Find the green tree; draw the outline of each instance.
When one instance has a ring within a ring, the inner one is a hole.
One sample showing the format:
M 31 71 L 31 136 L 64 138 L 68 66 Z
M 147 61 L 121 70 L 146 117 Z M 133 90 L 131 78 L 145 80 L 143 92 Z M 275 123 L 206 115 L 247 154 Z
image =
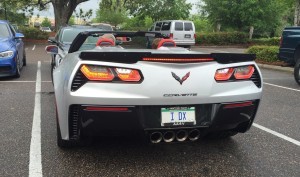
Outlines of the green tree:
M 71 25 L 75 25 L 75 16 L 73 14 L 69 20 L 68 24 Z
M 145 17 L 149 17 L 153 19 L 154 21 L 170 19 L 186 19 L 188 18 L 190 13 L 188 12 L 192 9 L 192 4 L 186 2 L 186 0 L 162 0 L 152 1 L 150 4 L 148 0 L 130 0 L 132 1 L 127 1 L 124 5 L 129 11 L 131 15 L 136 16 Z
M 76 12 L 75 10 L 75 16 L 79 19 L 83 21 L 84 21 L 85 24 L 89 18 L 90 20 L 90 18 L 93 14 L 93 10 L 91 9 L 90 9 L 87 11 L 82 11 L 84 10 L 80 8 L 79 11 L 80 12 Z
M 51 22 L 47 17 L 45 18 L 44 18 L 41 24 L 42 27 L 51 27 Z
M 103 22 L 108 23 L 116 27 L 117 27 L 117 25 L 121 24 L 126 21 L 127 17 L 127 13 L 124 7 L 124 4 L 125 0 L 102 0 L 99 4 L 99 9 L 96 14 L 96 21 L 99 22 Z
M 205 3 L 199 7 L 202 9 L 202 13 L 207 14 L 208 19 L 215 25 L 220 24 L 225 27 L 228 27 L 239 31 L 248 30 L 251 26 L 259 30 L 272 32 L 280 25 L 284 14 L 286 10 L 286 5 L 283 0 L 201 0 Z

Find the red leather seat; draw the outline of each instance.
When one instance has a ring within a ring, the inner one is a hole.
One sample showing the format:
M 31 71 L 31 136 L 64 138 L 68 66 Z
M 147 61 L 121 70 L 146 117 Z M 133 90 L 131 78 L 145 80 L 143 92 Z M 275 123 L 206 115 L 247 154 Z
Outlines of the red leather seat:
M 115 46 L 115 44 L 113 40 L 108 38 L 99 38 L 99 39 L 96 44 L 96 46 Z
M 162 39 L 159 43 L 157 48 L 159 48 L 163 46 L 166 47 L 176 47 L 176 42 L 175 44 L 174 40 L 170 39 Z

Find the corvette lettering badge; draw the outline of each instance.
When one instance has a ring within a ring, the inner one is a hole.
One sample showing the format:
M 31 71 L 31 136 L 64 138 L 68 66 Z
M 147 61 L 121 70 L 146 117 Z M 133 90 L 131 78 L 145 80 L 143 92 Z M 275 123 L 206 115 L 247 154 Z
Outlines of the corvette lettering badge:
M 173 77 L 182 85 L 182 83 L 186 80 L 187 80 L 190 75 L 190 72 L 189 72 L 184 76 L 183 76 L 181 80 L 179 76 L 178 76 L 173 72 L 171 72 Z

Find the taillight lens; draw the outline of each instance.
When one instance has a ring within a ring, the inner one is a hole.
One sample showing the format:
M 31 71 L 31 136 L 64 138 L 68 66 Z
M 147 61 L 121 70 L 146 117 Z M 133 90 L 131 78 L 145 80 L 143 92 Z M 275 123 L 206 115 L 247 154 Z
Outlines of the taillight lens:
M 280 41 L 280 48 L 282 46 L 283 40 L 283 36 L 281 36 Z
M 231 79 L 234 80 L 245 80 L 250 79 L 255 71 L 255 67 L 253 66 L 240 66 L 242 67 L 229 68 L 225 68 L 217 70 L 215 74 L 215 80 L 218 81 L 227 81 Z M 235 77 L 232 77 L 233 76 Z
M 173 33 L 170 33 L 169 38 L 173 38 Z
M 220 81 L 225 81 L 230 79 L 234 71 L 234 68 L 223 68 L 225 69 L 220 69 L 216 71 L 215 76 L 215 80 Z
M 235 68 L 235 72 L 234 74 L 235 78 L 239 80 L 242 79 L 250 79 L 254 72 L 254 67 L 252 66 L 245 66 L 241 67 Z
M 194 38 L 195 40 L 197 36 L 195 32 L 194 34 Z
M 124 81 L 133 82 L 137 82 L 141 80 L 141 77 L 139 71 L 131 69 L 117 68 L 115 68 L 115 70 L 117 74 L 120 79 L 120 80 Z
M 112 81 L 114 78 L 114 76 L 110 69 L 111 68 L 101 66 L 87 65 L 82 65 L 81 69 L 80 69 L 83 74 L 90 80 L 97 81 Z

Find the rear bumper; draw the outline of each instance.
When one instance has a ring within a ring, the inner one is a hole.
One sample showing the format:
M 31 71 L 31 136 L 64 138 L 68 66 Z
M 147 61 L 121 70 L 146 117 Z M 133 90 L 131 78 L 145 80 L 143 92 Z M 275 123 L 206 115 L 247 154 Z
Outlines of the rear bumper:
M 132 133 L 141 132 L 150 133 L 154 131 L 162 131 L 182 129 L 197 129 L 204 133 L 225 130 L 234 130 L 238 132 L 246 132 L 250 127 L 256 114 L 259 103 L 259 100 L 251 100 L 250 104 L 244 105 L 245 102 L 233 103 L 204 104 L 198 105 L 183 105 L 186 106 L 190 106 L 195 107 L 196 125 L 179 125 L 161 126 L 161 109 L 169 106 L 115 106 L 83 105 L 72 105 L 69 107 L 68 128 L 69 140 L 78 140 L 83 135 L 98 135 L 102 136 L 113 135 L 122 135 L 128 133 Z M 111 110 L 106 108 L 113 108 Z

